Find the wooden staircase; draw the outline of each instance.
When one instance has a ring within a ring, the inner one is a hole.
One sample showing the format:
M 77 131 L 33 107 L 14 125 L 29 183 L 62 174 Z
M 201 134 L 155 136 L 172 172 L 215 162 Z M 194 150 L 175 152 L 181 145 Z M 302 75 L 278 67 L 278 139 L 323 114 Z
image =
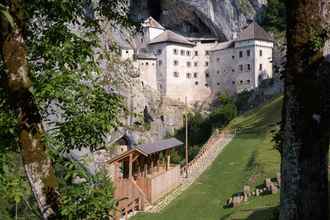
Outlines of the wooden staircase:
M 147 199 L 145 194 L 136 183 L 133 179 L 128 179 L 124 178 L 122 179 L 117 179 L 115 182 L 115 198 L 118 198 L 118 204 L 117 209 L 118 207 L 119 213 L 116 217 L 116 220 L 123 219 L 121 218 L 127 219 L 129 214 L 134 212 L 137 211 L 141 211 L 145 209 L 143 208 L 150 205 Z

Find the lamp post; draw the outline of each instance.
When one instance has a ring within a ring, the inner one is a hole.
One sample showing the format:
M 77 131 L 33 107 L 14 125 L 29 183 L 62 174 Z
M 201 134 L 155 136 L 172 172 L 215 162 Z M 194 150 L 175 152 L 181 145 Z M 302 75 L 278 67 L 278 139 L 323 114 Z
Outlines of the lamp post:
M 185 115 L 185 154 L 186 170 L 186 178 L 188 178 L 188 161 L 189 163 L 188 158 L 188 114 L 187 101 L 187 97 L 185 97 L 185 108 L 186 106 Z

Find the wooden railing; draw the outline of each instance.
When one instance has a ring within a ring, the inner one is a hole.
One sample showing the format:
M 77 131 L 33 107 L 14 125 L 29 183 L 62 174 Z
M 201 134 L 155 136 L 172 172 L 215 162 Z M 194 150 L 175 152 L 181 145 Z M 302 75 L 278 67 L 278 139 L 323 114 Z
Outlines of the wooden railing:
M 217 147 L 215 142 L 219 142 L 223 140 L 227 135 L 231 135 L 232 136 L 235 132 L 236 131 L 222 130 L 224 131 L 214 133 L 209 139 L 202 147 L 199 152 L 195 157 L 195 158 L 188 163 L 188 165 L 182 167 L 181 170 L 181 175 L 190 174 L 191 174 L 194 169 L 195 169 L 203 163 L 203 160 L 206 158 L 207 154 L 211 152 L 213 148 Z
M 118 203 L 118 208 L 121 212 L 121 215 L 124 216 L 133 211 L 142 210 L 144 209 L 144 205 L 146 201 L 146 198 L 144 193 L 135 182 L 134 180 L 130 179 L 117 179 L 115 182 L 115 198 L 118 198 L 119 202 Z

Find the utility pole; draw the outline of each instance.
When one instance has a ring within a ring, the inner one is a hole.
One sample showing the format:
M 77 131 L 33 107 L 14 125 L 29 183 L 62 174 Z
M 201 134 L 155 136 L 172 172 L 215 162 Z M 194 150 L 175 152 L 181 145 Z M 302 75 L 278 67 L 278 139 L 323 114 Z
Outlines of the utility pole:
M 188 161 L 189 163 L 188 158 L 188 114 L 187 99 L 187 95 L 185 98 L 185 109 L 186 107 L 185 114 L 185 152 L 186 168 L 186 178 L 188 178 Z

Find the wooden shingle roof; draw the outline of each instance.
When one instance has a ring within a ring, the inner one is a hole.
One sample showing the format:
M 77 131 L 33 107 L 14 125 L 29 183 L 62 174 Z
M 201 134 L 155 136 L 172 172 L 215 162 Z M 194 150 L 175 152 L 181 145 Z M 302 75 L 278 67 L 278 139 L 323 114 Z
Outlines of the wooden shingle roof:
M 153 153 L 159 152 L 176 147 L 184 144 L 180 141 L 175 138 L 171 138 L 169 139 L 162 140 L 152 143 L 151 143 L 139 145 L 136 148 L 143 152 L 144 154 L 149 155 Z
M 137 153 L 143 155 L 147 157 L 152 154 L 158 152 L 159 152 L 177 147 L 183 145 L 183 142 L 180 141 L 175 138 L 171 138 L 163 140 L 162 140 L 152 143 L 145 144 L 139 145 L 125 152 L 124 153 L 114 157 L 108 161 L 106 162 L 110 164 L 114 162 L 114 161 L 118 161 L 126 158 L 132 153 Z
M 252 40 L 257 40 L 270 41 L 272 42 L 273 40 L 269 33 L 268 33 L 260 26 L 255 22 L 250 23 L 245 29 L 240 32 L 237 41 Z

